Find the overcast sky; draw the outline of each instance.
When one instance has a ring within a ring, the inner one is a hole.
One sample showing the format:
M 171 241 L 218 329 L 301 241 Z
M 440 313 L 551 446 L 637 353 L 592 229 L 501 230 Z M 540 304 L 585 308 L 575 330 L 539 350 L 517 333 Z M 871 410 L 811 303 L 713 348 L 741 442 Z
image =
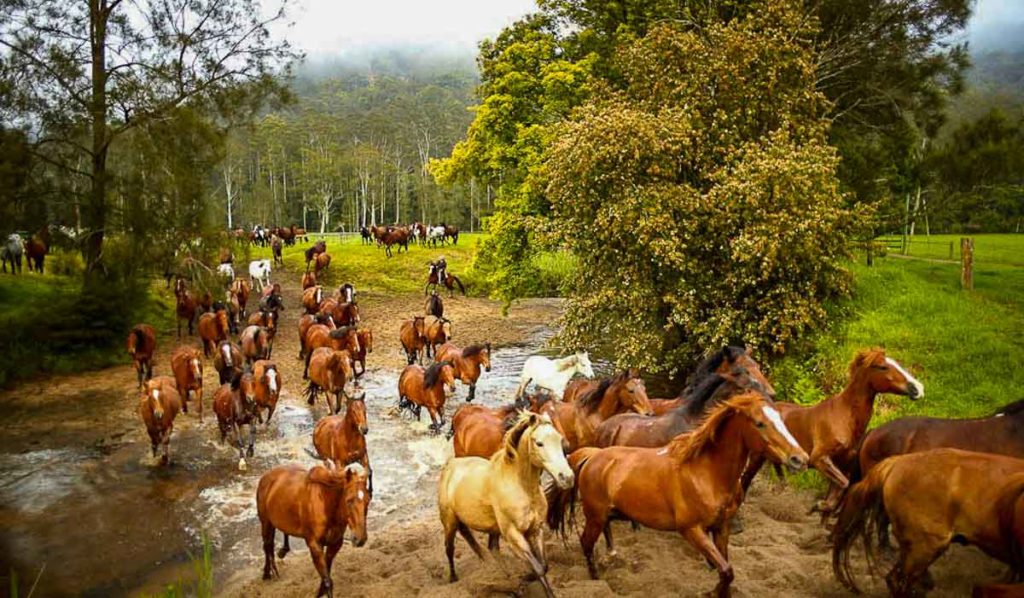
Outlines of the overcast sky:
M 285 33 L 296 47 L 307 52 L 312 57 L 329 57 L 369 47 L 402 45 L 435 46 L 440 50 L 473 50 L 480 39 L 494 36 L 504 27 L 536 7 L 533 0 L 295 0 L 290 17 L 296 24 Z M 988 35 L 1005 36 L 1010 27 L 1024 28 L 1024 0 L 979 0 L 970 28 L 969 36 L 973 44 Z M 277 6 L 279 0 L 262 0 L 266 6 Z

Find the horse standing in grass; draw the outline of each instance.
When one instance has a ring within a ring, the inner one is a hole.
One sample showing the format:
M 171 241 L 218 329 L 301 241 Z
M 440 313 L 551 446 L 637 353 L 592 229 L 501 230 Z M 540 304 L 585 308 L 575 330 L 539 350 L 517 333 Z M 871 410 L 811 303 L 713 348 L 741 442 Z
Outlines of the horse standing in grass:
M 432 421 L 430 428 L 432 433 L 439 434 L 444 422 L 444 406 L 447 393 L 453 393 L 455 389 L 454 382 L 454 371 L 449 361 L 438 361 L 426 369 L 418 365 L 409 365 L 403 369 L 398 382 L 399 406 L 400 410 L 408 410 L 419 419 L 422 407 L 426 407 Z
M 569 380 L 576 374 L 580 374 L 588 378 L 592 378 L 594 374 L 588 354 L 584 352 L 578 352 L 564 358 L 552 360 L 542 356 L 532 356 L 525 361 L 520 377 L 520 382 L 515 394 L 517 398 L 526 390 L 526 386 L 531 380 L 537 387 L 547 389 L 557 397 L 562 397 Z
M 161 464 L 166 465 L 170 463 L 169 448 L 169 442 L 175 417 L 182 407 L 181 400 L 172 377 L 159 376 L 145 382 L 143 386 L 143 394 L 139 404 L 139 413 L 145 425 L 151 441 L 152 457 L 156 457 L 158 447 L 162 444 L 164 449 Z
M 425 345 L 426 356 L 429 358 L 434 356 L 436 360 L 436 348 L 446 343 L 452 338 L 451 321 L 445 318 L 436 318 L 432 316 L 425 316 L 423 334 Z
M 258 421 L 263 422 L 262 411 L 267 409 L 266 423 L 269 427 L 271 417 L 275 410 L 280 396 L 280 392 L 283 382 L 277 366 L 274 362 L 267 360 L 257 360 L 253 367 L 253 375 L 255 383 L 255 400 L 257 407 L 257 413 Z
M 849 482 L 847 475 L 856 465 L 858 448 L 872 416 L 875 397 L 879 394 L 888 393 L 906 396 L 913 401 L 924 396 L 924 386 L 882 349 L 861 350 L 851 363 L 849 369 L 849 380 L 845 388 L 838 394 L 812 406 L 778 402 L 777 407 L 789 429 L 810 455 L 810 466 L 822 473 L 829 480 L 830 486 L 826 499 L 815 506 L 825 517 L 834 510 Z M 764 461 L 753 459 L 743 477 L 743 489 L 747 489 Z
M 884 529 L 890 520 L 900 551 L 898 561 L 885 578 L 891 595 L 898 597 L 917 595 L 918 585 L 931 586 L 928 568 L 953 542 L 977 546 L 988 555 L 1009 565 L 1012 581 L 1019 581 L 1022 575 L 1021 546 L 1024 528 L 1024 461 L 1003 456 L 949 449 L 935 450 L 891 457 L 871 469 L 863 480 L 852 486 L 842 502 L 832 536 L 832 563 L 836 577 L 851 590 L 858 591 L 850 569 L 849 559 L 852 545 L 862 537 L 869 563 L 879 562 L 874 550 L 881 539 L 873 536 L 874 531 Z
M 172 353 L 170 362 L 177 389 L 181 397 L 183 412 L 188 413 L 188 400 L 193 393 L 197 404 L 197 412 L 200 422 L 203 422 L 203 405 L 202 401 L 203 383 L 203 373 L 202 356 L 199 350 L 191 346 L 180 346 Z
M 426 342 L 424 328 L 424 316 L 415 316 L 414 319 L 403 321 L 400 327 L 400 342 L 406 354 L 408 365 L 418 362 L 422 365 L 422 355 L 426 346 Z
M 490 372 L 491 368 L 491 348 L 490 343 L 472 345 L 462 349 L 451 343 L 444 343 L 437 351 L 436 360 L 441 361 L 447 360 L 452 362 L 457 377 L 463 384 L 468 386 L 467 402 L 471 402 L 475 397 L 476 384 L 481 374 L 481 369 Z
M 488 533 L 494 546 L 498 537 L 503 538 L 514 554 L 528 563 L 549 597 L 555 596 L 546 577 L 548 565 L 545 554 L 543 525 L 548 513 L 548 504 L 541 490 L 541 473 L 547 471 L 560 489 L 572 488 L 574 477 L 562 451 L 562 438 L 546 416 L 530 414 L 524 416 L 504 435 L 503 448 L 488 459 L 469 457 L 450 459 L 442 470 L 438 488 L 438 507 L 444 534 L 450 582 L 457 581 L 454 563 L 454 545 L 456 532 L 460 534 L 482 560 L 484 555 L 472 531 Z
M 139 387 L 143 386 L 144 379 L 151 379 L 153 375 L 153 359 L 156 348 L 156 333 L 154 328 L 146 324 L 138 324 L 132 328 L 128 335 L 126 343 L 128 353 L 132 358 L 134 367 L 137 372 Z
M 34 271 L 43 275 L 45 258 L 49 252 L 50 244 L 51 243 L 49 226 L 42 228 L 24 244 L 24 250 L 28 267 L 30 271 Z
M 11 274 L 20 274 L 22 271 L 22 259 L 24 251 L 24 245 L 21 236 L 16 233 L 13 233 L 8 236 L 4 245 L 0 250 L 0 263 L 2 263 L 3 273 L 7 273 L 7 263 L 11 263 Z
M 314 263 L 314 272 L 318 279 L 321 275 L 321 272 L 325 272 L 329 268 L 331 260 L 331 256 L 325 252 L 316 256 Z
M 256 499 L 265 556 L 263 579 L 270 579 L 279 574 L 274 558 L 274 539 L 276 531 L 280 530 L 284 536 L 284 544 L 277 556 L 282 560 L 290 550 L 288 542 L 289 535 L 304 538 L 321 581 L 317 595 L 333 598 L 332 564 L 343 543 L 346 531 L 351 529 L 354 546 L 361 547 L 367 540 L 366 518 L 370 497 L 367 472 L 357 463 L 341 469 L 328 459 L 323 466 L 318 465 L 307 471 L 296 465 L 277 466 L 262 476 L 257 489 Z
M 251 373 L 246 372 L 241 374 L 236 374 L 229 384 L 222 385 L 214 394 L 213 405 L 218 421 L 221 443 L 225 441 L 228 431 L 233 430 L 239 453 L 238 469 L 242 471 L 247 470 L 246 456 L 251 458 L 254 454 L 255 426 L 259 416 L 259 410 L 255 400 L 255 380 Z M 241 431 L 241 425 L 248 425 L 249 429 L 248 448 L 244 447 Z
M 717 406 L 695 432 L 678 436 L 665 448 L 612 447 L 579 449 L 570 455 L 569 462 L 577 477 L 574 491 L 555 493 L 548 520 L 553 529 L 564 529 L 565 513 L 578 494 L 586 522 L 579 539 L 591 577 L 595 579 L 599 576 L 594 561 L 594 546 L 603 532 L 609 552 L 614 550 L 610 524 L 613 519 L 623 518 L 657 530 L 678 532 L 718 570 L 719 580 L 716 590 L 717 596 L 729 596 L 734 573 L 728 559 L 729 521 L 738 509 L 743 497 L 738 490 L 740 477 L 749 457 L 761 454 L 796 471 L 806 467 L 808 457 L 787 429 L 771 401 L 759 393 L 747 392 Z

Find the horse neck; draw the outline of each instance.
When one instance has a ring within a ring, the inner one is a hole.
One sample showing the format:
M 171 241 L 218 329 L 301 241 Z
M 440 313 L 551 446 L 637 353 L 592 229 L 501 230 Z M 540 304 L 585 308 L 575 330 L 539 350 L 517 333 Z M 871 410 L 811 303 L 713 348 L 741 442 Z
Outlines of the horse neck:
M 732 491 L 740 479 L 751 451 L 742 437 L 742 422 L 739 415 L 732 413 L 722 425 L 715 438 L 699 454 L 689 461 L 690 468 L 679 468 L 680 476 L 683 480 L 704 479 L 712 481 L 714 489 L 726 492 L 726 497 L 731 499 Z M 693 469 L 700 469 L 705 473 L 694 475 Z
M 849 412 L 853 419 L 853 426 L 857 435 L 863 434 L 872 416 L 874 400 L 878 393 L 870 386 L 867 376 L 857 371 L 843 390 L 831 399 L 834 403 L 841 405 Z
M 529 495 L 540 494 L 540 480 L 543 469 L 535 465 L 531 462 L 529 450 L 530 443 L 526 441 L 530 432 L 525 432 L 522 437 L 517 448 L 517 458 L 509 465 L 503 451 L 499 458 L 504 467 L 515 473 L 516 478 L 521 486 Z
M 603 421 L 619 413 L 623 412 L 622 405 L 618 395 L 623 385 L 620 381 L 610 385 L 605 392 L 599 405 L 597 411 Z

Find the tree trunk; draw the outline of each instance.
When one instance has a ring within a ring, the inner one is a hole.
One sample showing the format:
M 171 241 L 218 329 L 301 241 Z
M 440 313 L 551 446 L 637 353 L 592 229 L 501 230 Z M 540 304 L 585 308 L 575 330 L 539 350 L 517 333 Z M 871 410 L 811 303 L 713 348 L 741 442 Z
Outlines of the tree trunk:
M 90 118 L 92 131 L 92 162 L 91 169 L 92 177 L 89 201 L 85 211 L 85 225 L 89 232 L 85 245 L 86 279 L 93 278 L 101 268 L 102 250 L 106 220 L 106 193 L 107 179 L 106 162 L 108 149 L 107 98 L 106 44 L 108 11 L 107 0 L 90 0 L 89 6 L 90 14 L 91 75 L 92 81 Z

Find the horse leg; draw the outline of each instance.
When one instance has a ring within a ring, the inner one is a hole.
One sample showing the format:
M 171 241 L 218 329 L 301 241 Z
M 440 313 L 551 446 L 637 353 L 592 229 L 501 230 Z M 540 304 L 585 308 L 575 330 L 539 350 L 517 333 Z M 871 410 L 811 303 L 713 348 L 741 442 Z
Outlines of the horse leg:
M 546 577 L 546 568 L 539 555 L 535 554 L 530 542 L 522 533 L 522 532 L 512 524 L 502 525 L 502 534 L 506 539 L 511 550 L 518 557 L 528 562 L 545 591 L 546 596 L 550 598 L 554 596 L 553 591 Z
M 254 455 L 255 428 L 255 425 L 250 419 L 250 423 L 248 424 L 249 430 L 249 441 L 248 448 L 246 453 L 247 457 L 252 458 Z
M 611 525 L 611 520 L 607 520 L 604 526 L 603 533 L 606 545 L 606 548 L 610 556 L 616 554 L 613 543 L 613 539 Z
M 326 564 L 326 559 L 322 546 L 314 539 L 307 539 L 308 548 L 315 567 L 321 578 L 321 584 L 318 590 L 317 598 L 325 595 L 329 598 L 333 598 L 333 589 L 331 579 Z
M 476 539 L 473 535 L 471 530 L 462 522 L 457 522 L 457 530 L 478 557 L 482 560 L 485 558 L 485 554 Z
M 445 522 L 445 546 L 446 556 L 448 561 L 450 574 L 449 579 L 450 583 L 458 582 L 458 577 L 455 571 L 454 560 L 454 544 L 456 531 L 459 524 L 456 520 L 451 523 Z
M 469 388 L 467 398 L 467 402 L 471 402 L 473 401 L 475 397 L 475 393 L 476 385 L 475 383 L 469 385 Z
M 929 566 L 933 562 L 946 551 L 948 545 L 943 537 L 930 534 L 922 533 L 916 537 L 901 538 L 902 551 L 898 562 L 886 577 L 887 585 L 892 595 L 898 597 L 913 595 L 915 583 L 926 574 Z
M 153 373 L 153 368 L 152 357 L 146 360 L 146 379 L 151 381 Z
M 715 589 L 717 596 L 724 598 L 730 596 L 730 586 L 734 577 L 733 567 L 720 552 L 704 530 L 698 526 L 680 530 L 681 534 L 696 548 L 701 552 L 704 557 L 718 569 L 719 577 L 719 582 Z
M 834 463 L 828 455 L 824 455 L 817 458 L 812 457 L 810 465 L 823 474 L 830 482 L 830 489 L 826 499 L 818 502 L 812 509 L 811 512 L 819 512 L 823 514 L 823 519 L 827 517 L 836 506 L 829 503 L 828 498 L 834 496 L 832 490 L 831 486 L 837 486 L 839 491 L 845 490 L 849 485 L 849 480 L 839 468 Z
M 496 553 L 500 550 L 500 534 L 492 533 L 488 535 L 488 548 L 491 552 Z
M 282 532 L 284 536 L 284 540 L 282 548 L 278 551 L 277 555 L 279 559 L 284 559 L 290 550 L 289 540 L 289 536 Z
M 427 405 L 427 409 L 432 421 L 432 423 L 429 428 L 434 435 L 440 434 L 441 428 L 443 425 L 443 415 L 440 421 L 438 421 L 438 417 L 437 410 L 432 406 Z
M 261 521 L 263 544 L 265 559 L 263 578 L 265 580 L 272 579 L 273 576 L 279 576 L 274 557 L 274 541 L 275 529 L 269 521 Z M 285 535 L 285 542 L 287 546 L 287 535 Z
M 592 579 L 598 579 L 598 572 L 593 558 L 595 545 L 604 528 L 605 524 L 603 515 L 598 513 L 588 513 L 585 508 L 586 523 L 583 531 L 580 535 L 580 541 L 582 550 L 587 561 L 588 571 Z
M 171 435 L 171 429 L 169 428 L 164 430 L 162 444 L 163 444 L 164 452 L 162 463 L 164 465 L 170 465 L 169 443 Z

